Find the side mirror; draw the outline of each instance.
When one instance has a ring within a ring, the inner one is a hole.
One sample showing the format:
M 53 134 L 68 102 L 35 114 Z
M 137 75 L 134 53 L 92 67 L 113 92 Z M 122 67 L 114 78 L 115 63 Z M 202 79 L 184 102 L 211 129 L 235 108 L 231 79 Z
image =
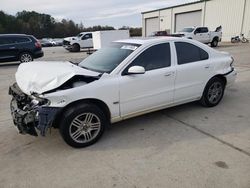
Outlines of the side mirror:
M 134 66 L 130 67 L 128 71 L 128 75 L 135 74 L 145 74 L 145 72 L 146 72 L 144 67 L 140 66 Z
M 195 35 L 199 32 L 196 31 L 194 31 L 194 35 Z

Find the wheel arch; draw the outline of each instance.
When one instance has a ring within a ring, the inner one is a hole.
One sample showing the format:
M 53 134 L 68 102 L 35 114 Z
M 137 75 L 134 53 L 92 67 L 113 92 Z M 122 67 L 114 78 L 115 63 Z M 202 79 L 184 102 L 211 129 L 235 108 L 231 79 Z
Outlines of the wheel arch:
M 227 80 L 225 76 L 226 75 L 220 74 L 218 74 L 212 77 L 207 81 L 205 86 L 204 89 L 204 91 L 206 87 L 210 80 L 212 80 L 214 78 L 218 78 L 222 80 L 226 87 L 227 81 Z
M 29 53 L 32 57 L 33 59 L 34 57 L 34 53 L 32 51 L 28 50 L 22 50 L 18 52 L 18 58 L 19 58 L 21 54 L 25 53 Z
M 219 43 L 219 37 L 217 36 L 215 36 L 212 41 L 217 40 Z
M 68 109 L 76 105 L 83 104 L 91 104 L 95 105 L 101 109 L 104 113 L 106 117 L 108 122 L 110 123 L 111 121 L 111 113 L 109 108 L 107 104 L 101 100 L 93 98 L 89 98 L 87 99 L 83 99 L 75 101 L 69 104 L 62 108 L 55 118 L 52 126 L 56 128 L 58 128 L 60 124 L 61 119 L 61 115 Z

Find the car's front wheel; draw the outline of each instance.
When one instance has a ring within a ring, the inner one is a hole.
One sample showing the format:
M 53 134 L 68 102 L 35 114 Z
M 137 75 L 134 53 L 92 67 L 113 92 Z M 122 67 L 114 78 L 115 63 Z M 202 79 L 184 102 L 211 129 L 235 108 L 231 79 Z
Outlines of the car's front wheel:
M 60 127 L 60 132 L 63 138 L 67 144 L 73 147 L 77 148 L 81 148 L 89 146 L 95 143 L 99 140 L 103 133 L 104 133 L 107 122 L 105 115 L 101 109 L 95 105 L 91 104 L 79 104 L 81 105 L 74 106 L 65 111 L 63 115 Z
M 33 56 L 28 52 L 25 52 L 21 53 L 19 57 L 19 60 L 22 64 L 24 62 L 28 62 L 33 61 Z
M 200 101 L 203 106 L 209 107 L 213 107 L 219 104 L 222 99 L 224 95 L 225 85 L 225 83 L 221 78 L 215 77 L 208 82 L 203 93 L 203 95 Z

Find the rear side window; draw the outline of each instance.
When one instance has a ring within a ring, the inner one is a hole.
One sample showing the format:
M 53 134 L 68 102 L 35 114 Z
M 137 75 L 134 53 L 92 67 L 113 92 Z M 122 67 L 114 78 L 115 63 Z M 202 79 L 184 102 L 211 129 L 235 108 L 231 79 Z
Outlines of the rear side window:
M 204 27 L 202 28 L 201 29 L 201 33 L 207 33 L 208 32 L 208 28 Z
M 202 49 L 192 44 L 184 42 L 175 42 L 176 49 L 177 53 L 178 63 L 179 65 L 196 62 L 199 61 L 207 60 L 209 57 L 208 53 Z
M 7 45 L 13 43 L 13 42 L 10 38 L 6 37 L 0 37 L 0 45 Z
M 15 43 L 26 43 L 31 41 L 29 38 L 25 37 L 15 37 L 14 40 Z
M 163 44 L 159 44 L 151 47 L 146 50 L 141 54 L 125 69 L 124 73 L 126 73 L 130 67 L 135 66 L 140 66 L 144 67 L 146 71 L 148 71 L 156 69 L 163 68 L 171 66 L 171 60 L 170 45 L 169 43 L 165 43 Z

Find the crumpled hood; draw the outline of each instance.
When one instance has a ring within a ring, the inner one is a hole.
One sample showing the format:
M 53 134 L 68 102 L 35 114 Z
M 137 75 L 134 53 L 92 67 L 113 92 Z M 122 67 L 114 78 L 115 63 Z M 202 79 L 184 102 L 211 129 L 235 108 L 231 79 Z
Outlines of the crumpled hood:
M 57 88 L 76 75 L 91 76 L 95 77 L 99 75 L 100 73 L 84 69 L 69 62 L 30 62 L 28 63 L 23 63 L 19 66 L 15 76 L 16 77 L 16 81 L 21 90 L 25 93 L 29 95 L 33 93 L 37 93 L 40 94 Z

